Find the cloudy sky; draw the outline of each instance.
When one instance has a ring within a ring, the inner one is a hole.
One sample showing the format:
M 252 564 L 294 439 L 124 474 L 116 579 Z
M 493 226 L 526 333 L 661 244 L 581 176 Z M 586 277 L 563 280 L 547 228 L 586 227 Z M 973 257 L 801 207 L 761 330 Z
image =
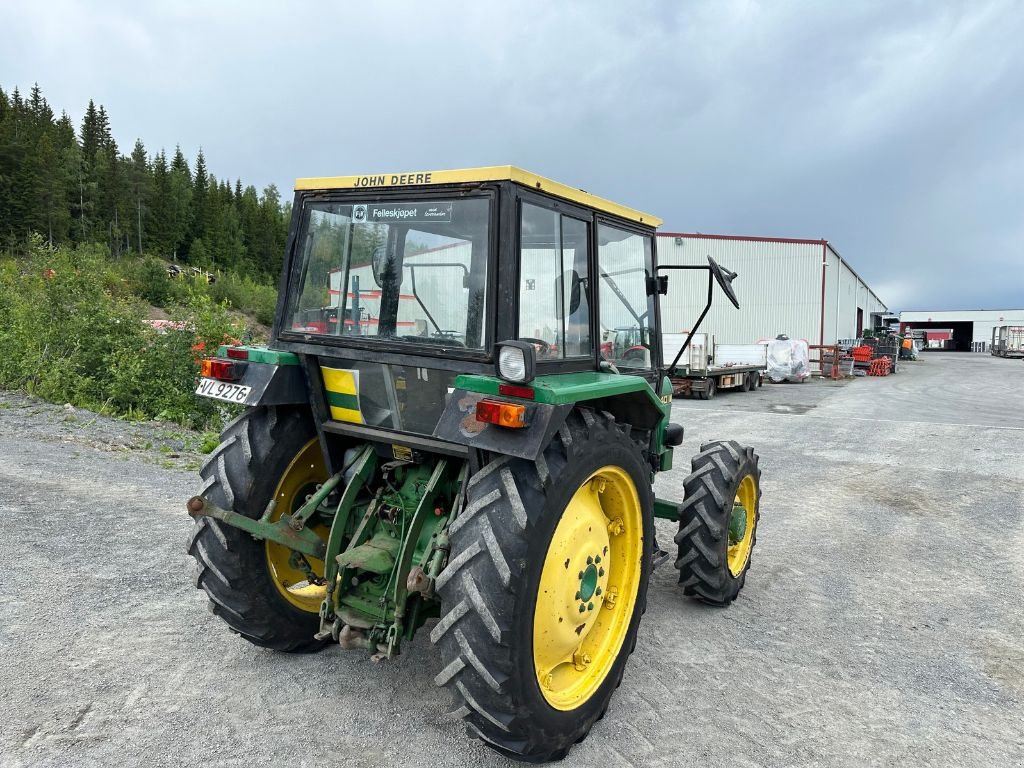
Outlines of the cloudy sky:
M 191 160 L 202 145 L 213 174 L 289 190 L 294 177 L 512 163 L 664 217 L 667 231 L 827 238 L 893 309 L 1024 307 L 1024 2 L 838 2 L 672 1 L 590 2 L 365 2 L 275 3 L 0 1 L 0 87 L 26 90 L 37 80 L 55 110 L 67 109 L 77 124 L 90 97 L 107 107 L 118 143 L 127 151 L 139 136 L 151 151 L 179 143 Z

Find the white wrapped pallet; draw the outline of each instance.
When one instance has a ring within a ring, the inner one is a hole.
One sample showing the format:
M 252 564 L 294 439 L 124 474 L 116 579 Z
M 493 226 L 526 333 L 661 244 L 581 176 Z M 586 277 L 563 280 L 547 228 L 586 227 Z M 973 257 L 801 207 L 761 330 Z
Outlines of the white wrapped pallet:
M 769 379 L 774 382 L 790 381 L 797 382 L 802 381 L 810 376 L 809 355 L 809 347 L 805 340 L 783 338 L 769 341 L 767 345 L 767 374 Z

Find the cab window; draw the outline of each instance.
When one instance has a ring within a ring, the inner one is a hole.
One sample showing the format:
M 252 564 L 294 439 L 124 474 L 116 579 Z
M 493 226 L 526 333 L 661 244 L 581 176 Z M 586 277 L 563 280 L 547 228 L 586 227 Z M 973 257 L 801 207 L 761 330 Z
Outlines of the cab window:
M 619 368 L 645 369 L 653 366 L 651 351 L 654 337 L 655 299 L 647 293 L 647 279 L 653 273 L 653 262 L 651 237 L 600 223 L 598 230 L 599 297 L 602 358 L 611 362 Z
M 589 225 L 584 221 L 525 202 L 522 206 L 520 240 L 519 322 L 519 338 L 535 344 L 538 360 L 561 359 L 593 355 L 593 343 L 590 327 L 590 307 L 588 271 Z

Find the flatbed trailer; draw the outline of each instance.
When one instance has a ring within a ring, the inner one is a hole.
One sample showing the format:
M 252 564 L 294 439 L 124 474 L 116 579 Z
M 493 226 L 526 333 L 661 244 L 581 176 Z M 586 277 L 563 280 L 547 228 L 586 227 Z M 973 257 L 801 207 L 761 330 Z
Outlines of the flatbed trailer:
M 712 399 L 719 390 L 730 389 L 749 391 L 762 386 L 767 364 L 767 347 L 763 344 L 729 345 L 716 345 L 714 337 L 707 334 L 694 334 L 685 356 L 669 373 L 673 388 L 673 395 L 697 396 L 701 399 Z M 663 334 L 664 360 L 672 359 L 685 340 L 685 334 L 670 334 Z
M 990 352 L 993 356 L 1008 358 L 1024 358 L 1024 326 L 1014 325 L 1004 325 L 993 328 Z

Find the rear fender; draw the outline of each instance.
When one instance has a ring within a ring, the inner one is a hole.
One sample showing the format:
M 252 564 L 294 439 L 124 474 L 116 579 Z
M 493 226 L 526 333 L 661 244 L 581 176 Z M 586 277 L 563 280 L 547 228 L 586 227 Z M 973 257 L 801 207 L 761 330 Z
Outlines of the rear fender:
M 301 368 L 295 365 L 280 365 L 248 362 L 240 378 L 232 383 L 252 388 L 243 402 L 247 407 L 296 404 L 309 405 L 309 394 L 306 381 Z
M 534 461 L 543 451 L 573 408 L 572 404 L 555 405 L 517 400 L 513 401 L 527 406 L 527 425 L 522 428 L 506 428 L 476 420 L 476 404 L 488 395 L 457 388 L 449 395 L 445 409 L 433 432 L 434 437 L 472 448 Z
M 660 436 L 671 408 L 671 389 L 666 389 L 664 395 L 658 395 L 647 381 L 640 376 L 593 372 L 580 372 L 537 377 L 524 388 L 532 390 L 533 399 L 525 399 L 503 396 L 500 388 L 506 383 L 493 377 L 461 374 L 456 380 L 456 388 L 448 399 L 446 408 L 434 431 L 434 436 L 459 444 L 534 461 L 548 444 L 573 408 L 580 406 L 611 413 L 617 421 L 652 433 L 656 456 L 663 451 Z M 528 425 L 520 430 L 500 427 L 476 421 L 475 414 L 476 403 L 485 396 L 527 405 Z

